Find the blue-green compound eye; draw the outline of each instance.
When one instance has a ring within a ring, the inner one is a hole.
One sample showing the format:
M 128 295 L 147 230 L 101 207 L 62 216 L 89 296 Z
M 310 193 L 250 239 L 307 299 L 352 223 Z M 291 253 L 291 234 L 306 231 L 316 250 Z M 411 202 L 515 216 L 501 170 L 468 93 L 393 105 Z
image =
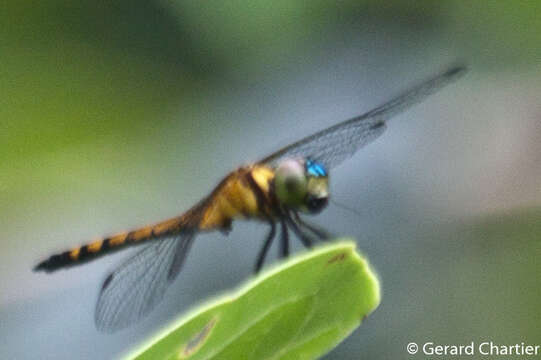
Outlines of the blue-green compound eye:
M 327 173 L 323 165 L 314 161 L 310 160 L 307 160 L 305 164 L 306 168 L 306 172 L 310 175 L 315 177 L 326 176 L 327 176 Z
M 307 179 L 304 168 L 301 161 L 292 159 L 290 159 L 282 162 L 276 170 L 274 180 L 275 190 L 278 200 L 285 205 L 287 205 L 296 208 L 302 205 L 307 192 Z

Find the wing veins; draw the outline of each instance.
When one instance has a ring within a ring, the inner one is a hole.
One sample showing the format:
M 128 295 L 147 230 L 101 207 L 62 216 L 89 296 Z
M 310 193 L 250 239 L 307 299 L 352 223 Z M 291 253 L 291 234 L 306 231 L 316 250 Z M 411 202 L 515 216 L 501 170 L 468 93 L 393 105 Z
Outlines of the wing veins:
M 180 269 L 190 248 L 195 233 L 190 231 L 182 234 L 165 238 L 149 245 L 129 258 L 114 270 L 110 275 L 111 279 L 107 285 L 102 287 L 96 307 L 96 324 L 99 330 L 112 332 L 127 326 L 145 316 L 160 302 L 168 287 L 172 282 Z M 173 277 L 169 274 L 174 270 Z
M 422 101 L 448 84 L 456 80 L 466 72 L 466 68 L 462 66 L 457 66 L 435 76 L 430 79 L 415 86 L 389 101 L 361 115 L 336 124 L 293 143 L 260 160 L 259 163 L 275 163 L 287 157 L 299 156 L 316 160 L 331 168 L 339 164 L 344 160 L 352 155 L 361 148 L 374 140 L 384 132 L 386 121 L 416 104 Z

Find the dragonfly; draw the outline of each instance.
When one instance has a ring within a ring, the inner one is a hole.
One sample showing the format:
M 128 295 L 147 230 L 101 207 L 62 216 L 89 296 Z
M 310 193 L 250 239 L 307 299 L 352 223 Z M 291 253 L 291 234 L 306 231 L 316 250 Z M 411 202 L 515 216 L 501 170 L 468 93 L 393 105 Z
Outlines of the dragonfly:
M 308 249 L 317 240 L 329 240 L 329 233 L 322 228 L 310 223 L 301 216 L 320 213 L 327 205 L 329 200 L 329 171 L 349 158 L 366 145 L 378 138 L 386 129 L 388 120 L 421 101 L 461 77 L 466 71 L 465 66 L 454 66 L 416 85 L 389 101 L 361 115 L 336 124 L 297 141 L 253 163 L 241 166 L 227 175 L 206 197 L 182 214 L 159 223 L 105 237 L 51 256 L 37 265 L 34 270 L 48 273 L 82 264 L 122 249 L 143 244 L 147 245 L 123 262 L 107 275 L 100 288 L 95 313 L 95 321 L 98 331 L 112 332 L 129 326 L 147 315 L 162 299 L 167 289 L 180 272 L 195 238 L 198 233 L 218 230 L 229 234 L 233 221 L 240 219 L 258 220 L 269 224 L 270 229 L 259 252 L 255 266 L 255 273 L 260 270 L 280 226 L 280 256 L 284 258 L 289 255 L 290 229 Z

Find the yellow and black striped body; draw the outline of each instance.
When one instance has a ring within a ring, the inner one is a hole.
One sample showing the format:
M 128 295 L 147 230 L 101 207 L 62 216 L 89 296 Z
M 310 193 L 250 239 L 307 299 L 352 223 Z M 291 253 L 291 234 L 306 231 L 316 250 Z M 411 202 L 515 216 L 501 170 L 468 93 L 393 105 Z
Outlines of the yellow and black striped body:
M 148 241 L 193 231 L 229 230 L 234 219 L 247 218 L 267 219 L 276 217 L 278 208 L 272 190 L 272 181 L 274 177 L 274 169 L 264 165 L 250 165 L 238 169 L 232 172 L 221 181 L 211 194 L 182 215 L 157 224 L 148 226 L 132 231 L 119 233 L 113 236 L 95 240 L 88 244 L 54 255 L 37 265 L 33 270 L 50 272 L 62 268 L 85 263 L 107 254 Z
M 202 213 L 202 217 L 198 227 L 201 231 L 217 229 L 229 230 L 231 223 L 234 219 L 247 219 L 251 218 L 264 219 L 274 218 L 277 214 L 277 206 L 275 198 L 272 191 L 272 182 L 274 178 L 274 170 L 267 166 L 261 164 L 242 167 L 231 173 L 219 184 L 209 197 Z

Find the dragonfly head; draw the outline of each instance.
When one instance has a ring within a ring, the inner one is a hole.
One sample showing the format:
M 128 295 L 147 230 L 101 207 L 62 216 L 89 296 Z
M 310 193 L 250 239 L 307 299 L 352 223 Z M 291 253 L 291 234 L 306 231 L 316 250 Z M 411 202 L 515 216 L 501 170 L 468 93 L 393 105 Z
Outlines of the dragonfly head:
M 327 205 L 329 193 L 328 188 L 328 175 L 323 165 L 317 162 L 307 159 L 288 159 L 280 163 L 276 170 L 274 181 L 276 195 L 280 203 L 292 209 L 298 210 L 309 213 L 319 213 Z

